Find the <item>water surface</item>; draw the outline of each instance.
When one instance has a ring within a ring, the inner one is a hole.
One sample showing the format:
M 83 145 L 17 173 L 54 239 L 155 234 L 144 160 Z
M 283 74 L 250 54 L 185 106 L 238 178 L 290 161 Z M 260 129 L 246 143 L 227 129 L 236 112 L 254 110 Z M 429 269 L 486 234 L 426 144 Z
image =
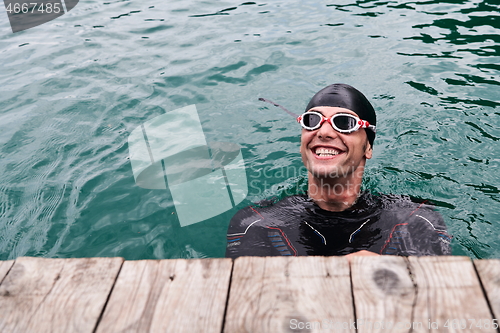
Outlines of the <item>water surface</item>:
M 207 140 L 239 143 L 248 168 L 249 197 L 241 206 L 265 197 L 280 195 L 304 186 L 304 174 L 296 171 L 302 166 L 298 150 L 300 129 L 294 119 L 275 107 L 258 101 L 258 97 L 268 98 L 299 114 L 314 93 L 330 83 L 341 82 L 357 86 L 373 103 L 378 113 L 378 130 L 373 158 L 368 164 L 364 187 L 382 193 L 406 194 L 435 201 L 453 236 L 453 253 L 478 258 L 500 258 L 499 122 L 500 90 L 500 7 L 496 1 L 370 1 L 334 0 L 297 2 L 171 1 L 81 1 L 70 13 L 39 27 L 13 34 L 2 6 L 0 29 L 0 259 L 10 259 L 25 255 L 51 257 L 121 256 L 127 259 L 221 257 L 225 253 L 225 230 L 234 210 L 199 224 L 181 228 L 169 192 L 136 187 L 128 155 L 127 139 L 132 130 L 154 117 L 191 104 L 196 104 Z

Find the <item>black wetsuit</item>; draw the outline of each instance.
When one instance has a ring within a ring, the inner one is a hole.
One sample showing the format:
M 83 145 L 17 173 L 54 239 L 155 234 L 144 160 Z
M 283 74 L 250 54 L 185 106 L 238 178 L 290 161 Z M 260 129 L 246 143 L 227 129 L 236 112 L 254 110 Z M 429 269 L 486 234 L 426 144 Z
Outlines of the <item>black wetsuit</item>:
M 250 206 L 239 211 L 232 219 L 228 228 L 226 257 L 235 258 L 241 256 L 263 256 L 344 255 L 365 249 L 380 254 L 407 256 L 414 255 L 451 255 L 450 244 L 451 239 L 446 230 L 446 226 L 440 214 L 429 205 L 414 202 L 405 197 L 384 195 L 374 196 L 365 191 L 353 207 L 342 212 L 331 212 L 322 209 L 306 196 L 291 196 L 266 207 Z

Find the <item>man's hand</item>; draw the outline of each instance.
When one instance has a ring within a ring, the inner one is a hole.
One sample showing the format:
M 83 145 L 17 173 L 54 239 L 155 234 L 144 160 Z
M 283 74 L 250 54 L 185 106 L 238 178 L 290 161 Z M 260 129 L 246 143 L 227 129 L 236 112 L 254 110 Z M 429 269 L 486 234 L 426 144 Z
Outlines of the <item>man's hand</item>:
M 379 254 L 370 251 L 364 250 L 360 250 L 362 251 L 355 252 L 344 256 L 350 261 L 351 257 L 358 256 L 379 256 Z

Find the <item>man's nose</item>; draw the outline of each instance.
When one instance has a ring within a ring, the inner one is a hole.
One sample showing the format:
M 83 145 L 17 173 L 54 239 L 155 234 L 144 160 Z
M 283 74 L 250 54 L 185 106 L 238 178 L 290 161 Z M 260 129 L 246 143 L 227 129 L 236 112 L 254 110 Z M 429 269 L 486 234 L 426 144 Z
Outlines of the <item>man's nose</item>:
M 338 137 L 338 132 L 335 130 L 333 128 L 330 120 L 324 122 L 323 123 L 318 130 L 317 135 L 321 138 L 330 138 L 334 139 L 334 138 Z

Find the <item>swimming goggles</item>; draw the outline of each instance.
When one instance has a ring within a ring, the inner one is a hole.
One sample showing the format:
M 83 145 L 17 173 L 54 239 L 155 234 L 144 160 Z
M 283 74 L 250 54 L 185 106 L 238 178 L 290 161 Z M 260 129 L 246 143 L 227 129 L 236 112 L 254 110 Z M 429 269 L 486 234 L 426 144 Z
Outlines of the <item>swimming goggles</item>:
M 376 126 L 368 124 L 369 122 L 362 120 L 355 116 L 351 114 L 342 113 L 338 113 L 334 115 L 330 118 L 324 117 L 321 113 L 313 111 L 308 111 L 303 114 L 296 119 L 301 124 L 304 129 L 309 130 L 315 130 L 321 127 L 321 126 L 325 121 L 329 121 L 334 129 L 339 132 L 346 134 L 354 132 L 361 128 L 367 128 L 371 130 L 375 133 L 376 131 Z

